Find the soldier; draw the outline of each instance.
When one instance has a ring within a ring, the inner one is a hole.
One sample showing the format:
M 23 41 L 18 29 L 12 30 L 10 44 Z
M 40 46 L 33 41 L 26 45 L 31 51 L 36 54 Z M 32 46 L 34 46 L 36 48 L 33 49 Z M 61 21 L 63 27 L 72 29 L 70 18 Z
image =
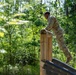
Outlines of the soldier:
M 72 57 L 66 45 L 65 44 L 63 36 L 63 30 L 59 24 L 56 18 L 51 16 L 50 17 L 50 12 L 45 12 L 44 15 L 45 18 L 47 19 L 48 23 L 47 27 L 45 29 L 49 31 L 52 30 L 56 36 L 57 41 L 60 48 L 63 52 L 67 58 L 66 63 L 70 62 L 72 58 Z

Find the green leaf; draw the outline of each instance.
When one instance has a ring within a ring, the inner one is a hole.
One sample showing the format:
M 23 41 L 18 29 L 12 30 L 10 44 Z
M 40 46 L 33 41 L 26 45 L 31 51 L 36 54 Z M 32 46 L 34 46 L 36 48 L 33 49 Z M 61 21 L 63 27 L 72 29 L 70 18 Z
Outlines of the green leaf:
M 16 25 L 27 24 L 29 21 L 16 19 L 12 19 L 9 23 L 8 21 L 7 24 L 12 25 Z

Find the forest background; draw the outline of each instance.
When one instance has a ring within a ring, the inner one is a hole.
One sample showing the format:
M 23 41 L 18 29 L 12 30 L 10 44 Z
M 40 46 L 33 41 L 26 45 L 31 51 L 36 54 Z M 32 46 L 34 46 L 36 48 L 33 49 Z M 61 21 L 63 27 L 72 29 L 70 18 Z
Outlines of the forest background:
M 39 71 L 40 48 L 40 30 L 46 27 L 47 23 L 47 22 L 44 17 L 43 14 L 45 11 L 50 11 L 51 15 L 55 16 L 58 20 L 60 25 L 61 25 L 65 32 L 64 37 L 67 45 L 72 55 L 73 59 L 69 64 L 71 66 L 76 69 L 76 35 L 76 4 L 76 0 L 0 0 L 0 75 L 39 75 L 40 69 Z M 59 48 L 57 43 L 55 39 L 55 36 L 53 36 L 53 58 L 56 58 L 64 62 L 65 62 L 66 58 L 63 53 Z

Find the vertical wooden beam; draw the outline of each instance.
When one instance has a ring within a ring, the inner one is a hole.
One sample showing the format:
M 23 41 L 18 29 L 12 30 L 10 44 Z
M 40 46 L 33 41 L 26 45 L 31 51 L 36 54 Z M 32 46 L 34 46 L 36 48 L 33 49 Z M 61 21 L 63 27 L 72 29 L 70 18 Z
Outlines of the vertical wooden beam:
M 41 30 L 40 41 L 40 75 L 46 75 L 45 72 L 46 71 L 42 68 L 44 64 L 41 60 L 47 60 L 51 61 L 52 59 L 52 35 L 49 31 L 45 30 Z

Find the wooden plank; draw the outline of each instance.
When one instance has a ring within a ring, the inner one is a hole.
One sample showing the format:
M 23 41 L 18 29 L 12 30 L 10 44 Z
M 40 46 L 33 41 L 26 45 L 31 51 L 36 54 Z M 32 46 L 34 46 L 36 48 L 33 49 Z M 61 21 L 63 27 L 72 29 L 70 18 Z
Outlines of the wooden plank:
M 51 61 L 52 61 L 52 36 L 51 36 L 49 37 L 48 38 L 48 52 L 47 50 L 48 54 L 47 52 L 48 56 L 48 60 Z
M 49 69 L 49 72 L 51 71 L 61 75 L 76 75 L 75 73 L 64 68 L 60 66 L 59 65 L 49 61 L 44 61 L 45 63 L 43 68 L 47 71 L 48 71 Z M 47 73 L 46 71 L 46 75 L 47 75 Z M 49 74 L 50 74 L 51 73 L 49 73 Z
M 56 59 L 52 59 L 52 62 L 58 65 L 63 67 L 64 68 L 68 69 L 68 70 L 73 72 L 76 73 L 76 69 L 74 69 L 68 65 Z
M 40 75 L 45 75 L 45 70 L 44 72 L 43 65 L 44 65 L 41 61 L 41 60 L 45 60 L 46 58 L 46 53 L 45 55 L 46 48 L 45 50 L 46 46 L 46 42 L 45 44 L 46 40 L 46 37 L 45 39 L 46 35 L 47 34 L 41 34 L 40 39 L 40 44 L 41 42 L 40 47 Z

